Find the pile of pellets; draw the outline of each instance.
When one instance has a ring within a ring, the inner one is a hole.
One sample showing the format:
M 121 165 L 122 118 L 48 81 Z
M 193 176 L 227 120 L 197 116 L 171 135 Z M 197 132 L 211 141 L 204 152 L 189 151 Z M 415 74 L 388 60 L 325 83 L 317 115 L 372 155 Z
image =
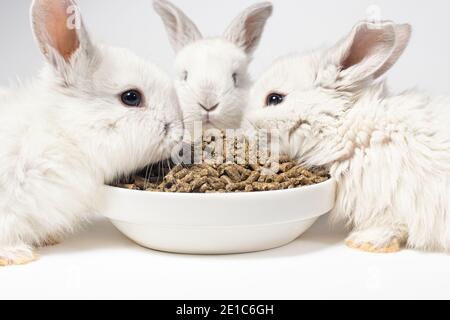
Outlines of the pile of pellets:
M 258 151 L 252 154 L 250 151 L 251 147 L 247 139 L 242 140 L 235 137 L 231 140 L 223 136 L 218 139 L 204 138 L 200 149 L 202 158 L 195 161 L 191 157 L 192 162 L 198 164 L 180 164 L 176 165 L 168 161 L 147 168 L 127 181 L 118 184 L 117 186 L 124 188 L 154 192 L 191 193 L 221 193 L 266 191 L 290 189 L 324 182 L 330 178 L 328 172 L 323 169 L 309 169 L 299 165 L 285 156 L 280 156 L 275 161 L 265 152 Z M 196 147 L 190 145 L 191 151 Z M 219 154 L 217 150 L 223 150 Z

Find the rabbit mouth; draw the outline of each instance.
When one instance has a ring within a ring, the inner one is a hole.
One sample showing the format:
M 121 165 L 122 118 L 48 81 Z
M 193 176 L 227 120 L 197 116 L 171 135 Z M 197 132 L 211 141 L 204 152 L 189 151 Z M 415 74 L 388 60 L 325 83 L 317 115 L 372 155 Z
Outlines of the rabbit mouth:
M 204 117 L 202 123 L 204 127 L 204 129 L 208 129 L 217 127 L 220 124 L 216 123 L 209 115 Z
M 300 119 L 293 125 L 289 131 L 289 141 L 295 133 L 303 126 L 301 125 L 306 125 L 310 126 L 310 122 L 306 120 L 302 119 Z
M 214 125 L 212 118 L 209 112 L 206 112 L 203 116 L 203 123 L 207 125 Z

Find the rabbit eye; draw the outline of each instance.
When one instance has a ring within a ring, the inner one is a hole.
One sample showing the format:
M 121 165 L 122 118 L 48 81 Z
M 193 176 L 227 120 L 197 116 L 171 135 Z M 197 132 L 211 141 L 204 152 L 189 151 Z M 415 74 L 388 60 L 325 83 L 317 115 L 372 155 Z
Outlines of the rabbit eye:
M 121 100 L 124 105 L 130 107 L 140 107 L 142 102 L 142 94 L 137 90 L 128 90 L 121 94 Z
M 275 106 L 280 104 L 284 101 L 285 97 L 285 95 L 277 93 L 272 93 L 268 95 L 266 99 L 266 106 Z
M 182 75 L 182 77 L 183 81 L 187 81 L 188 79 L 188 72 L 186 71 L 184 71 Z
M 233 79 L 234 85 L 237 86 L 238 84 L 238 75 L 237 73 L 233 73 L 232 77 Z

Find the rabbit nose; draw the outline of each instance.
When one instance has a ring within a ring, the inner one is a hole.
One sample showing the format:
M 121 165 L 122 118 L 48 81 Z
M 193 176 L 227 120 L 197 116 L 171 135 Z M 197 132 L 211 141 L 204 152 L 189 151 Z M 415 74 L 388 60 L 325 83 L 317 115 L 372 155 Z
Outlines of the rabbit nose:
M 210 106 L 206 106 L 201 103 L 198 103 L 199 106 L 203 109 L 208 112 L 211 112 L 215 110 L 219 107 L 220 103 L 218 103 L 214 105 Z

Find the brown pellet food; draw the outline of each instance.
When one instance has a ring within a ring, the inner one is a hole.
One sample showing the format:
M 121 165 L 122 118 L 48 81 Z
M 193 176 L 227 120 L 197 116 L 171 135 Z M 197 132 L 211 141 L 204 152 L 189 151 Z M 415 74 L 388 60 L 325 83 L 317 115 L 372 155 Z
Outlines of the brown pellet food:
M 247 152 L 250 148 L 247 141 L 229 140 L 222 136 L 224 142 L 218 143 L 216 139 L 205 138 L 200 149 L 203 151 L 201 164 L 172 164 L 168 161 L 150 167 L 130 179 L 125 179 L 115 186 L 130 189 L 157 192 L 192 193 L 215 193 L 254 192 L 290 189 L 320 183 L 328 180 L 330 176 L 326 170 L 318 168 L 310 169 L 300 165 L 284 156 L 279 157 L 276 162 L 267 157 L 267 151 L 261 157 L 261 151 L 252 156 Z M 221 153 L 217 152 L 217 146 L 223 148 Z

